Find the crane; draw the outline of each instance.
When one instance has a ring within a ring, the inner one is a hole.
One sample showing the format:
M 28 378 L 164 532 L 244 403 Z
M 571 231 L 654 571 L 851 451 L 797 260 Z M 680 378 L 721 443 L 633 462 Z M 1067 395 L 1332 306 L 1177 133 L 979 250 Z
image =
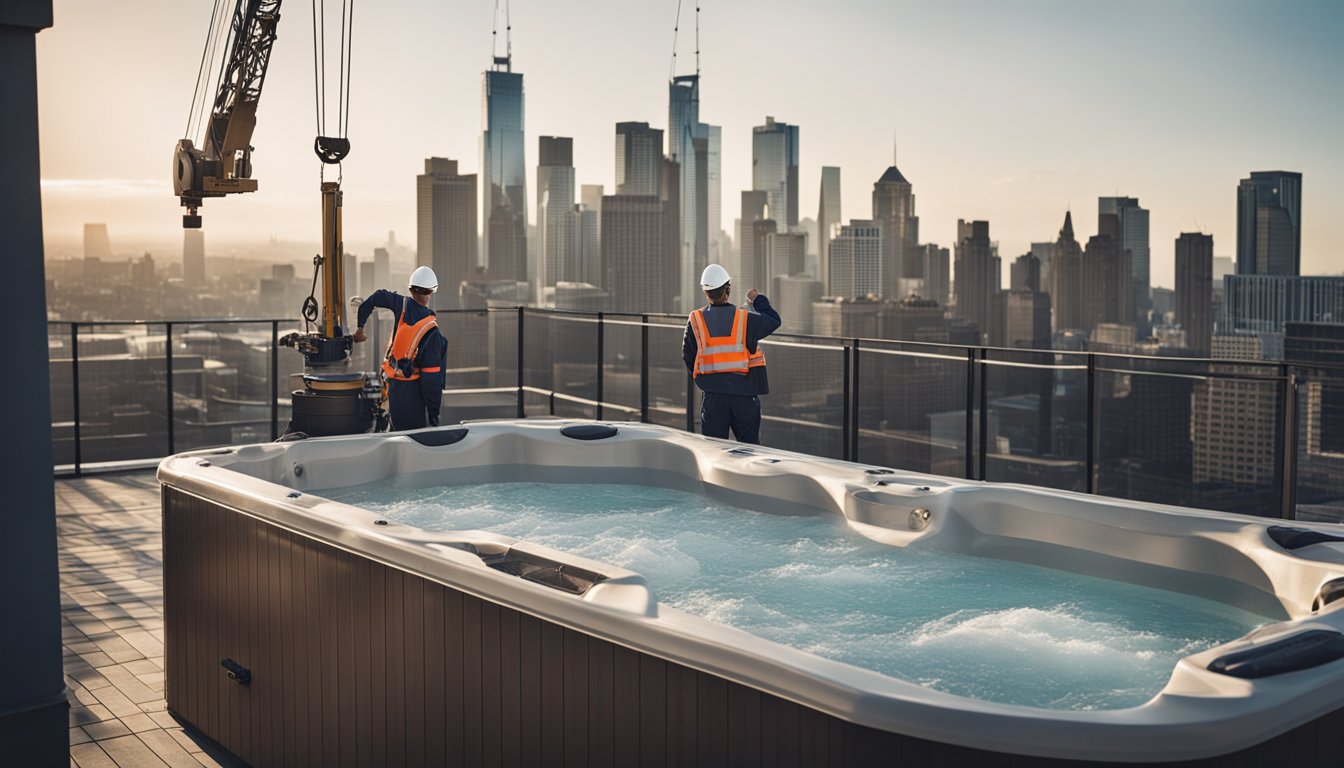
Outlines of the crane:
M 277 33 L 282 0 L 235 0 L 231 15 L 221 13 L 227 0 L 215 0 L 185 133 L 203 125 L 200 147 L 188 135 L 178 140 L 174 151 L 173 188 L 185 210 L 183 228 L 201 228 L 199 209 L 205 199 L 257 191 L 258 183 L 252 176 L 252 136 L 256 126 L 258 106 Z M 286 335 L 279 343 L 299 349 L 305 360 L 304 389 L 294 391 L 291 430 L 314 434 L 335 434 L 363 431 L 381 414 L 374 403 L 382 390 L 375 374 L 341 372 L 339 368 L 348 367 L 352 343 L 345 323 L 341 180 L 327 181 L 324 172 L 320 185 L 322 204 L 322 252 L 314 256 L 313 289 L 301 308 L 306 324 L 317 329 Z M 348 154 L 349 82 L 354 0 L 341 0 L 338 92 L 335 135 L 327 135 L 326 62 L 326 1 L 313 0 L 314 81 L 318 132 L 312 147 L 324 167 L 340 164 Z M 215 81 L 213 102 L 208 100 L 209 74 L 214 72 L 213 57 L 218 52 L 221 57 Z M 322 287 L 320 303 L 316 295 L 319 275 Z

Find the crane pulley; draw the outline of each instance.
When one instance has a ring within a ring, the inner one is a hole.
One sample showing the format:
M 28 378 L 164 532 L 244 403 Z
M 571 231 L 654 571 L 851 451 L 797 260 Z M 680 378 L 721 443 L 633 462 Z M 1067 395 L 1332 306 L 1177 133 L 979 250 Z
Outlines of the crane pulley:
M 183 218 L 183 228 L 199 228 L 202 220 L 197 211 L 206 198 L 256 191 L 259 185 L 252 177 L 252 136 L 255 129 L 258 106 L 277 33 L 282 0 L 236 0 L 231 14 L 224 12 L 226 0 L 215 0 L 184 134 L 174 150 L 174 191 L 187 211 Z M 348 138 L 350 75 L 353 29 L 354 0 L 340 0 L 339 45 L 335 130 L 328 133 L 326 88 L 327 60 L 326 0 L 313 0 L 314 82 L 317 130 L 313 149 L 323 164 L 338 164 L 351 152 Z M 209 100 L 210 75 L 214 74 L 214 99 Z M 199 135 L 195 140 L 189 135 L 195 125 Z M 221 56 L 217 67 L 214 62 L 217 53 Z

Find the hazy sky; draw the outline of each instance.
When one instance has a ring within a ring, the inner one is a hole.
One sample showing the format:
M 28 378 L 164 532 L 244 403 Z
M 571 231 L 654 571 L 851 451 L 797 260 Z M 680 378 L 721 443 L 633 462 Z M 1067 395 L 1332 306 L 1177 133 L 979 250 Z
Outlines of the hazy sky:
M 1172 286 L 1173 241 L 1180 231 L 1211 231 L 1219 256 L 1235 253 L 1235 186 L 1251 170 L 1286 169 L 1304 173 L 1302 271 L 1338 273 L 1344 268 L 1344 28 L 1344 1 L 960 2 L 701 0 L 702 120 L 723 126 L 723 228 L 732 229 L 741 190 L 750 187 L 750 131 L 768 115 L 801 126 L 800 215 L 816 217 L 820 165 L 842 167 L 844 217 L 868 218 L 872 184 L 891 161 L 893 132 L 899 133 L 899 167 L 915 186 L 922 241 L 952 245 L 957 218 L 988 219 L 1006 262 L 1028 249 L 1030 241 L 1053 239 L 1069 206 L 1082 241 L 1095 232 L 1097 196 L 1130 194 L 1151 210 L 1153 283 Z M 180 222 L 170 178 L 171 149 L 183 132 L 211 7 L 209 0 L 55 0 L 55 26 L 38 35 L 44 212 L 49 241 L 77 236 L 84 221 L 107 221 L 116 248 L 144 240 L 174 242 Z M 482 72 L 490 62 L 493 1 L 367 0 L 356 4 L 350 158 L 344 164 L 346 240 L 360 256 L 394 229 L 402 242 L 415 242 L 415 177 L 428 155 L 458 158 L 465 173 L 478 171 Z M 537 135 L 572 136 L 579 183 L 613 184 L 614 122 L 637 119 L 664 128 L 675 0 L 516 1 L 512 12 L 515 71 L 525 73 L 529 196 L 534 198 Z M 284 8 L 253 142 L 258 193 L 205 203 L 207 242 L 268 238 L 316 241 L 319 232 L 310 3 L 291 0 Z M 693 67 L 693 0 L 686 0 L 682 23 L 680 73 Z

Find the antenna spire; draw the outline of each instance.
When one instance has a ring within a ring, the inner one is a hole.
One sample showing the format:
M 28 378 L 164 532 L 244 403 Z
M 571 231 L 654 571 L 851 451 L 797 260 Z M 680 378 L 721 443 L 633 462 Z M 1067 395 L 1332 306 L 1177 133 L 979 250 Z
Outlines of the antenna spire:
M 695 44 L 696 48 L 695 52 L 696 66 L 696 75 L 699 76 L 700 72 L 700 54 L 699 31 L 700 7 L 699 3 L 697 2 L 695 11 L 696 15 L 695 20 Z
M 506 56 L 500 58 L 497 54 L 497 36 L 499 0 L 496 0 L 494 14 L 492 32 L 492 62 L 494 66 L 504 65 L 507 71 L 511 71 L 511 8 L 509 0 L 505 0 L 506 22 Z
M 681 4 L 681 0 L 678 0 L 676 16 L 674 22 L 674 31 L 672 52 L 669 75 L 669 81 L 674 80 L 676 76 L 676 65 Z

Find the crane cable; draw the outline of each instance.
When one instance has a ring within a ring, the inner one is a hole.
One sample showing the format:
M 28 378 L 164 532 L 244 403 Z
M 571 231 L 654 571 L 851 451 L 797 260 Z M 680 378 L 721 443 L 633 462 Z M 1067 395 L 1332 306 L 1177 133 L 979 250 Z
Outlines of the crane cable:
M 198 122 L 197 104 L 199 100 L 203 105 L 204 101 L 201 90 L 202 82 L 205 78 L 207 60 L 211 58 L 211 50 L 216 31 L 216 23 L 219 13 L 221 0 L 215 0 L 207 31 L 206 40 L 199 65 L 186 124 L 184 128 L 183 138 L 192 139 L 192 124 Z
M 313 148 L 324 164 L 337 164 L 339 181 L 340 164 L 349 151 L 348 133 L 351 81 L 354 0 L 342 0 L 337 81 L 337 109 L 334 126 L 336 135 L 327 135 L 327 121 L 329 100 L 326 88 L 326 72 L 328 68 L 326 50 L 325 0 L 313 0 L 313 36 L 315 110 L 317 135 Z M 320 174 L 324 177 L 325 166 Z

